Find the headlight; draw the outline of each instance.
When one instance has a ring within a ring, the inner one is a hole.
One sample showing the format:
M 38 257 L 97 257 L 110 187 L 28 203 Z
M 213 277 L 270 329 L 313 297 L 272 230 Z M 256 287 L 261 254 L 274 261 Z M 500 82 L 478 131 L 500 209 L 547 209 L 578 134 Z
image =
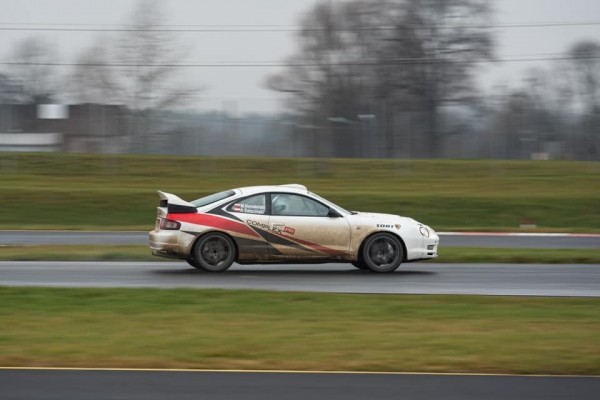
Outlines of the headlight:
M 419 229 L 420 233 L 425 237 L 429 237 L 430 233 L 428 229 L 424 227 L 421 226 Z

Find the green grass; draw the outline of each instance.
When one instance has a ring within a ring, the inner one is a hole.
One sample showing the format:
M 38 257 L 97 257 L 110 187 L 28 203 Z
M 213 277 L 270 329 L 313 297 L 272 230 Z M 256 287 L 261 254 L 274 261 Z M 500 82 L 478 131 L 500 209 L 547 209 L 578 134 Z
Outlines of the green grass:
M 252 291 L 204 290 L 0 288 L 0 366 L 150 367 L 390 371 L 586 374 L 600 374 L 600 298 L 562 298 L 451 296 L 410 296 L 284 293 Z
M 168 191 L 190 200 L 229 188 L 261 184 L 302 183 L 314 191 L 349 209 L 407 215 L 430 225 L 439 230 L 516 230 L 522 224 L 535 224 L 543 231 L 600 231 L 600 163 L 560 161 L 357 160 L 344 159 L 328 160 L 263 158 L 214 158 L 147 156 L 113 156 L 66 154 L 18 154 L 6 153 L 0 155 L 0 190 L 3 205 L 0 209 L 0 229 L 50 228 L 85 229 L 150 229 L 154 222 L 155 208 L 158 204 L 157 189 Z
M 0 246 L 0 260 L 23 261 L 165 261 L 167 259 L 152 256 L 148 247 L 141 245 L 40 245 L 38 246 Z M 600 264 L 600 249 L 532 249 L 510 248 L 497 248 L 441 247 L 440 252 L 440 257 L 429 262 L 456 263 L 578 263 Z
M 136 245 L 34 245 L 32 246 L 0 246 L 0 261 L 164 261 L 169 261 L 166 259 L 153 256 L 148 246 Z

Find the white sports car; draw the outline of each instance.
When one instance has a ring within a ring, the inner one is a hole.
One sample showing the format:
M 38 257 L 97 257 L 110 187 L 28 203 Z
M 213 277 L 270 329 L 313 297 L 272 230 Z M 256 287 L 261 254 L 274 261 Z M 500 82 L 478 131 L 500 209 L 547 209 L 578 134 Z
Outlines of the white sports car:
M 160 198 L 155 229 L 148 234 L 153 255 L 186 260 L 193 267 L 212 272 L 226 271 L 234 261 L 240 264 L 281 262 L 296 263 L 348 262 L 358 268 L 378 272 L 391 272 L 397 269 L 401 263 L 436 258 L 439 236 L 429 227 L 410 218 L 394 215 L 348 211 L 310 192 L 302 185 L 291 184 L 275 186 L 260 186 L 232 189 L 188 202 L 170 193 L 158 192 Z

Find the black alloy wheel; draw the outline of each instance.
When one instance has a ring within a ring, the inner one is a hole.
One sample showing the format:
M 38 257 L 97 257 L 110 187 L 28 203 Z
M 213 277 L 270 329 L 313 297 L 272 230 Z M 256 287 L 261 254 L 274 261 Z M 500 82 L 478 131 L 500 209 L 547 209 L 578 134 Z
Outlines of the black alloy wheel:
M 385 233 L 379 233 L 367 238 L 362 248 L 361 258 L 370 271 L 381 273 L 387 273 L 395 271 L 400 265 L 403 260 L 404 255 L 403 247 L 398 238 L 391 234 Z
M 231 266 L 235 259 L 236 251 L 235 245 L 232 239 L 224 234 L 215 232 L 206 234 L 199 239 L 194 247 L 193 254 L 193 260 L 197 267 L 188 260 L 191 265 L 209 272 L 221 272 L 225 271 Z

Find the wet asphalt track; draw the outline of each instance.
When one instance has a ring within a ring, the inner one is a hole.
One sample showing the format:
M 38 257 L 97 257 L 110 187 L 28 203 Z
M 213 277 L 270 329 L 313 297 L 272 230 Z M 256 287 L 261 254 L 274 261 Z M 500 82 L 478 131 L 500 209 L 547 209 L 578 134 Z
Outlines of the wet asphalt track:
M 440 247 L 501 247 L 524 248 L 600 248 L 600 235 L 534 235 L 512 236 L 491 233 L 474 235 L 470 234 L 449 234 L 440 233 Z M 148 232 L 88 232 L 66 231 L 0 231 L 0 245 L 14 245 L 99 244 L 148 245 Z
M 533 400 L 562 399 L 595 400 L 600 392 L 600 377 L 568 377 L 445 375 L 412 374 L 408 375 L 384 374 L 352 374 L 221 372 L 109 371 L 47 370 L 0 370 L 0 398 L 16 400 L 44 399 L 49 400 L 115 400 L 119 399 L 140 400 L 186 399 L 303 400 L 405 399 L 418 400 L 442 399 L 447 400 L 479 400 L 522 399 Z
M 224 273 L 218 274 L 207 273 L 190 267 L 184 261 L 166 262 L 18 262 L 6 261 L 0 263 L 0 285 L 15 286 L 92 287 L 218 288 L 231 289 L 259 289 L 264 290 L 357 293 L 410 294 L 455 294 L 512 295 L 600 297 L 600 265 L 553 264 L 442 264 L 412 263 L 404 264 L 393 274 L 376 274 L 356 269 L 349 264 L 283 265 L 234 266 Z

